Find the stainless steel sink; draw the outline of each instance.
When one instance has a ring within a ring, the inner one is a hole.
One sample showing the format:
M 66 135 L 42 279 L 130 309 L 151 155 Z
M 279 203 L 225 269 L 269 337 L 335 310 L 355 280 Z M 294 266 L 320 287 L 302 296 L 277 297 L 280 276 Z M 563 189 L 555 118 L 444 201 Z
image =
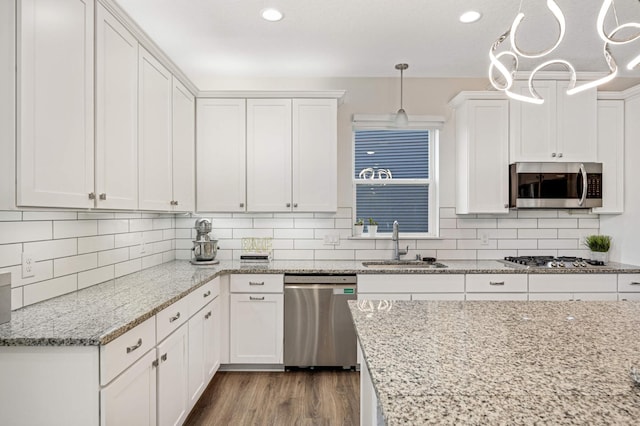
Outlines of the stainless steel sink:
M 418 261 L 420 262 L 410 261 L 369 261 L 361 263 L 363 266 L 372 269 L 426 269 L 447 268 L 447 266 L 441 263 L 435 262 L 426 262 Z

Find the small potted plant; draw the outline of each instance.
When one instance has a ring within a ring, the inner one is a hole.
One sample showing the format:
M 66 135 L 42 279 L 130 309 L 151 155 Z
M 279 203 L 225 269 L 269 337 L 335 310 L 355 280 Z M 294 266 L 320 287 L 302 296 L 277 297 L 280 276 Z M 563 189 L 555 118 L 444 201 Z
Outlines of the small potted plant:
M 367 228 L 369 237 L 375 237 L 378 228 L 378 224 L 372 217 L 368 218 L 368 224 Z
M 608 260 L 608 253 L 610 248 L 611 242 L 611 237 L 606 235 L 590 235 L 585 238 L 585 245 L 590 249 L 591 253 L 591 260 L 602 262 L 604 265 Z
M 362 218 L 358 218 L 355 222 L 353 226 L 353 236 L 356 237 L 361 237 L 363 233 L 364 224 L 364 220 Z

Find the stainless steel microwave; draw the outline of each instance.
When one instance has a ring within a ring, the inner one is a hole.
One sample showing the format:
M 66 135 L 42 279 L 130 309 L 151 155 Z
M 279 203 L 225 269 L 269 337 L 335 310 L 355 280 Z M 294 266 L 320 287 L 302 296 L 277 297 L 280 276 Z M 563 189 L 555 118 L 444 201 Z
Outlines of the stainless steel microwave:
M 523 162 L 510 164 L 510 208 L 590 208 L 602 206 L 602 163 L 572 163 L 550 162 L 538 162 L 532 163 Z

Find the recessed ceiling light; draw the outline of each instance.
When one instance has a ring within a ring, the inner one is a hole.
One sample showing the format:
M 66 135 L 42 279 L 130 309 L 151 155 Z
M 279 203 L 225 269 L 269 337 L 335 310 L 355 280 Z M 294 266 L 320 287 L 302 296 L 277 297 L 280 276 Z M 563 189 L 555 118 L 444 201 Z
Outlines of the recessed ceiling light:
M 272 8 L 266 8 L 261 11 L 261 16 L 266 20 L 271 22 L 275 22 L 280 21 L 284 17 L 283 13 L 276 9 Z
M 481 18 L 482 14 L 476 11 L 467 11 L 462 14 L 459 19 L 461 23 L 472 23 L 477 21 Z

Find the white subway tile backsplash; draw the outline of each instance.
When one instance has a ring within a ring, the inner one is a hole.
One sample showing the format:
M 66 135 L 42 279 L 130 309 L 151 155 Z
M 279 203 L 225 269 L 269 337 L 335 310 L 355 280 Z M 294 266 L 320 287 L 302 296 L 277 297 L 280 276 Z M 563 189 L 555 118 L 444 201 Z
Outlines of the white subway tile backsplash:
M 266 238 L 273 237 L 273 229 L 233 229 L 233 239 L 250 238 Z
M 162 239 L 165 240 L 172 240 L 176 238 L 176 234 L 175 229 L 166 229 L 162 230 Z
M 314 238 L 314 229 L 274 229 L 273 237 L 276 239 L 307 239 Z
M 90 253 L 81 255 L 57 259 L 54 260 L 54 277 L 58 277 L 92 269 L 98 268 L 98 253 Z
M 297 249 L 306 250 L 313 250 L 328 249 L 332 246 L 325 246 L 323 240 L 294 240 L 294 249 L 299 250 Z
M 393 250 L 355 250 L 355 256 L 356 260 L 389 260 L 393 258 L 394 252 Z
M 115 214 L 110 212 L 78 212 L 78 219 L 81 220 L 88 220 L 95 219 L 93 220 L 106 219 L 113 219 L 115 218 Z
M 315 219 L 296 218 L 294 221 L 294 228 L 306 228 L 315 229 L 319 228 L 326 229 L 334 228 L 334 219 Z
M 142 214 L 139 212 L 118 212 L 114 213 L 114 218 L 117 219 L 138 219 L 142 217 Z
M 173 249 L 173 242 L 168 240 L 166 241 L 162 241 L 153 243 L 152 248 L 153 246 L 153 253 L 155 254 L 164 252 L 169 251 Z
M 599 228 L 577 228 L 575 229 L 557 229 L 558 234 L 558 238 L 562 239 L 569 238 L 577 239 L 583 241 L 586 236 L 599 234 Z
M 576 219 L 538 219 L 538 228 L 577 228 L 578 223 Z
M 173 226 L 172 224 L 173 222 L 171 218 L 157 218 L 152 220 L 152 226 L 154 230 L 160 230 L 170 228 L 174 227 Z
M 36 261 L 66 257 L 78 254 L 77 249 L 77 238 L 70 238 L 68 239 L 51 240 L 29 243 L 24 243 L 24 251 L 31 254 Z
M 483 244 L 482 240 L 475 239 L 477 240 L 459 240 L 457 243 L 457 249 L 477 249 L 475 250 L 482 249 L 497 249 L 497 240 L 493 239 L 488 240 L 488 244 Z
M 37 221 L 35 222 L 0 222 L 0 244 L 17 243 L 44 240 L 52 239 L 52 222 L 48 221 Z M 67 222 L 59 222 L 63 224 Z
M 175 253 L 175 249 L 171 251 L 162 253 L 162 263 L 164 263 L 172 261 L 176 259 Z
M 101 251 L 105 250 L 109 250 L 114 248 L 114 235 L 101 235 L 103 236 L 90 237 L 86 237 L 78 238 L 77 242 L 78 248 L 78 254 Z
M 314 250 L 300 250 L 296 249 L 294 250 L 273 250 L 272 256 L 274 260 L 314 260 Z
M 558 255 L 557 250 L 549 249 L 521 249 L 519 250 L 518 251 L 517 256 L 556 256 Z
M 38 221 L 61 220 L 77 220 L 77 212 L 55 211 L 23 211 L 22 221 Z
M 116 248 L 132 246 L 133 245 L 137 245 L 142 243 L 142 232 L 137 232 L 135 233 L 121 234 L 117 234 L 114 236 L 115 244 Z
M 542 239 L 538 241 L 538 249 L 578 249 L 578 241 L 574 239 Z
M 599 226 L 599 219 L 595 219 L 591 218 L 589 219 L 578 219 L 579 228 L 598 228 Z
M 438 250 L 447 249 L 456 249 L 456 240 L 435 239 L 431 240 L 417 240 L 417 250 L 426 249 L 434 249 Z
M 545 228 L 543 229 L 519 229 L 517 233 L 517 238 L 524 239 L 553 239 L 558 238 L 558 229 Z
M 298 213 L 300 212 L 292 213 L 286 213 L 282 212 L 284 213 L 275 213 L 274 212 L 273 217 L 278 218 L 295 218 L 293 219 L 301 218 L 305 218 L 309 219 L 314 217 L 314 213 Z
M 498 260 L 508 256 L 517 256 L 517 250 L 485 250 L 477 250 L 477 260 Z
M 53 221 L 53 239 L 78 237 L 89 236 L 93 236 L 97 235 L 98 221 L 94 220 L 84 220 L 80 221 Z
M 191 230 L 189 229 L 175 229 L 175 230 L 174 234 L 176 239 L 186 238 L 187 239 L 191 239 L 192 237 Z M 212 233 L 216 234 L 220 231 L 214 229 Z
M 513 240 L 498 240 L 498 249 L 504 250 L 505 249 L 538 249 L 538 240 L 532 239 L 533 240 L 519 239 L 515 239 Z
M 494 239 L 514 239 L 518 238 L 518 229 L 497 228 L 495 229 L 486 229 L 478 230 L 478 237 L 481 237 L 482 234 L 487 234 L 489 238 Z
M 102 235 L 103 234 L 114 234 L 125 233 L 129 232 L 129 220 L 121 219 L 116 220 L 98 220 L 98 233 Z
M 497 219 L 457 219 L 457 228 L 497 228 Z M 507 220 L 509 219 L 504 219 Z
M 18 287 L 20 288 L 12 288 L 11 291 L 11 309 L 14 310 L 18 309 L 23 307 L 23 287 Z
M 353 221 L 349 218 L 350 219 L 335 219 L 335 228 L 340 229 L 347 229 L 351 230 L 353 225 Z
M 454 218 L 441 218 L 439 222 L 440 228 L 441 229 L 453 229 L 457 228 L 457 226 L 458 220 Z
M 103 251 L 98 253 L 98 266 L 102 267 L 103 266 L 123 262 L 129 259 L 129 248 L 124 247 L 111 250 Z
M 355 260 L 355 250 L 315 250 L 315 260 Z
M 450 260 L 477 259 L 477 254 L 476 250 L 437 250 L 436 255 L 437 259 L 441 260 L 452 259 Z
M 149 218 L 144 219 L 133 219 L 129 220 L 129 232 L 149 231 L 153 229 L 153 220 Z
M 142 269 L 146 269 L 155 266 L 162 264 L 162 255 L 163 254 L 159 253 L 158 254 L 154 254 L 150 256 L 143 257 L 142 260 Z
M 22 244 L 10 244 L 6 245 L 0 245 L 0 267 L 4 267 L 9 266 L 18 265 L 22 263 Z
M 156 230 L 154 231 L 147 231 L 143 232 L 143 239 L 142 239 L 144 243 L 149 243 L 161 241 L 163 240 L 163 231 L 161 230 Z
M 439 209 L 440 217 L 441 220 L 445 218 L 454 218 L 454 219 L 458 217 L 455 212 L 455 208 L 444 208 L 444 207 Z
M 286 250 L 290 250 L 294 249 L 294 240 L 292 239 L 274 239 L 272 242 L 272 249 Z
M 290 218 L 291 219 L 279 218 L 278 219 L 272 218 L 257 218 L 253 220 L 253 224 L 254 228 L 293 228 L 294 219 Z
M 136 272 L 142 270 L 142 260 L 138 258 L 128 261 L 115 264 L 114 278 L 116 278 Z
M 469 228 L 457 229 L 444 229 L 440 228 L 440 237 L 444 239 L 477 239 L 477 233 L 476 229 Z
M 506 218 L 504 219 L 498 219 L 497 224 L 498 228 L 513 228 L 517 229 L 526 228 L 538 228 L 538 219 L 514 219 Z
M 575 209 L 570 210 L 565 209 L 561 210 L 558 210 L 558 218 L 567 218 L 588 219 L 599 219 L 599 215 L 591 212 L 587 210 Z
M 21 265 L 18 265 L 0 269 L 0 273 L 9 272 L 12 274 L 12 280 L 11 284 L 12 288 L 34 283 L 39 281 L 46 280 L 53 278 L 53 260 L 47 260 L 45 261 L 35 262 L 34 267 L 34 271 L 35 273 L 33 277 L 26 278 L 22 278 L 22 274 Z
M 558 210 L 517 210 L 517 218 L 558 218 Z
M 95 269 L 78 273 L 78 289 L 84 288 L 100 283 L 110 280 L 114 278 L 114 273 L 115 269 L 114 265 L 107 265 L 109 266 L 102 267 Z
M 176 239 L 176 243 L 175 245 L 177 250 L 190 250 L 193 246 L 193 241 L 190 239 Z
M 0 221 L 21 221 L 22 219 L 22 212 L 20 211 L 0 211 Z
M 74 274 L 45 281 L 41 281 L 34 284 L 24 286 L 23 293 L 23 300 L 25 306 L 33 304 L 41 301 L 68 293 L 77 290 L 77 275 Z
M 360 239 L 344 239 L 340 241 L 340 249 L 366 250 L 373 250 L 376 248 L 376 244 L 375 240 L 371 240 L 362 238 Z
M 220 219 L 215 219 L 211 222 L 214 229 L 219 228 L 226 228 L 237 229 L 241 228 L 248 229 L 252 228 L 253 224 L 253 219 L 244 217 L 240 218 Z M 196 221 L 192 221 L 190 226 L 187 227 L 193 228 Z

